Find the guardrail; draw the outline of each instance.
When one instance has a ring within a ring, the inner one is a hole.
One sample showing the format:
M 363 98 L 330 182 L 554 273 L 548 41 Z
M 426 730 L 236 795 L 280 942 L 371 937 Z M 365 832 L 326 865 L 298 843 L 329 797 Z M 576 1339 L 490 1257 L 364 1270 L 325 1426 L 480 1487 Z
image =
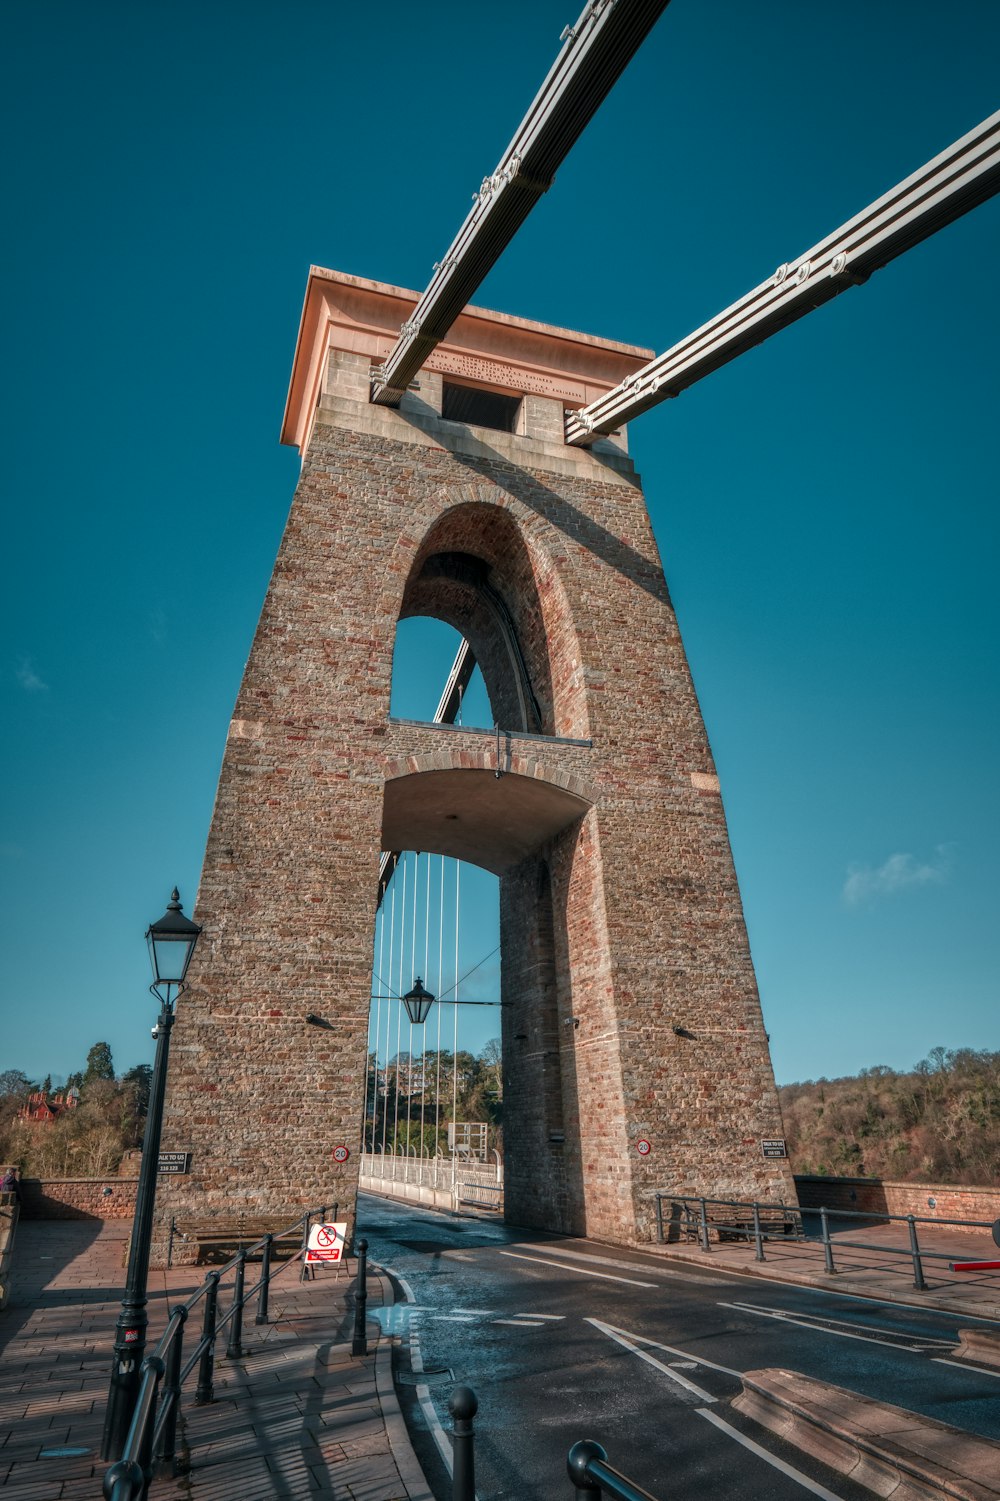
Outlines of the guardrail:
M 584 1440 L 572 1445 L 567 1460 L 567 1469 L 574 1486 L 575 1501 L 594 1501 L 606 1495 L 614 1501 L 657 1501 L 653 1496 L 607 1463 L 607 1451 L 595 1440 Z
M 606 1462 L 608 1457 L 602 1445 L 594 1440 L 584 1440 L 572 1445 L 567 1458 L 567 1472 L 574 1486 L 575 1501 L 599 1501 L 605 1495 L 613 1501 L 657 1501 L 654 1497 Z M 474 1444 L 475 1436 L 473 1421 L 478 1411 L 478 1399 L 473 1389 L 465 1385 L 454 1387 L 447 1406 L 453 1419 L 452 1501 L 476 1501 Z
M 818 1214 L 826 1274 L 837 1272 L 830 1230 L 830 1219 L 901 1224 L 907 1227 L 907 1245 L 903 1247 L 837 1236 L 837 1249 L 855 1249 L 902 1257 L 911 1263 L 914 1289 L 927 1290 L 923 1263 L 929 1259 L 951 1263 L 955 1253 L 929 1250 L 920 1246 L 917 1225 L 929 1225 L 936 1228 L 979 1229 L 994 1233 L 993 1223 L 979 1220 L 956 1220 L 821 1208 L 804 1212 L 799 1207 L 765 1201 L 746 1201 L 656 1193 L 657 1234 L 658 1242 L 666 1243 L 664 1204 L 671 1206 L 668 1222 L 680 1232 L 697 1239 L 703 1252 L 710 1252 L 712 1231 L 720 1238 L 736 1238 L 755 1241 L 755 1261 L 765 1262 L 764 1242 L 777 1239 L 771 1232 L 780 1222 L 783 1241 L 809 1241 L 817 1238 L 806 1233 L 801 1220 L 804 1213 Z
M 217 1338 L 227 1328 L 226 1356 L 231 1359 L 243 1358 L 243 1310 L 255 1295 L 257 1299 L 256 1324 L 267 1324 L 269 1283 L 286 1268 L 303 1260 L 311 1222 L 326 1218 L 326 1208 L 308 1211 L 284 1230 L 266 1234 L 251 1245 L 240 1249 L 223 1267 L 208 1272 L 201 1287 L 184 1304 L 172 1310 L 166 1328 L 153 1353 L 143 1362 L 136 1406 L 121 1457 L 104 1474 L 102 1490 L 105 1501 L 144 1501 L 152 1476 L 172 1476 L 176 1471 L 176 1433 L 183 1385 L 197 1366 L 196 1405 L 208 1404 L 214 1400 L 214 1363 Z M 186 1322 L 199 1303 L 203 1303 L 201 1336 L 193 1351 L 184 1358 L 183 1344 Z M 301 1245 L 294 1255 L 272 1270 L 271 1263 L 273 1245 L 301 1232 Z M 231 1270 L 233 1274 L 231 1306 L 221 1318 L 217 1313 L 221 1282 Z M 257 1252 L 261 1253 L 260 1279 L 247 1290 L 245 1283 L 246 1260 Z

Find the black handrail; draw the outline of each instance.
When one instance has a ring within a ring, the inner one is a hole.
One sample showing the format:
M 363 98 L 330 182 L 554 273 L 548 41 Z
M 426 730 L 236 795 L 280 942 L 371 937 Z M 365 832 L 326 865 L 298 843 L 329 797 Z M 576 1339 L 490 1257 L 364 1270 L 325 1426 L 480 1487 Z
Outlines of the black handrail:
M 244 1306 L 255 1294 L 259 1297 L 257 1323 L 267 1322 L 267 1292 L 271 1279 L 303 1256 L 311 1222 L 326 1213 L 324 1209 L 308 1211 L 283 1231 L 268 1233 L 248 1247 L 243 1247 L 219 1269 L 210 1271 L 197 1291 L 183 1304 L 173 1309 L 155 1351 L 143 1362 L 136 1406 L 121 1457 L 105 1473 L 102 1489 L 106 1501 L 142 1501 L 154 1472 L 159 1476 L 175 1474 L 177 1420 L 183 1384 L 196 1366 L 200 1369 L 195 1399 L 199 1405 L 214 1400 L 214 1352 L 219 1331 L 231 1323 L 227 1353 L 232 1359 L 242 1356 L 242 1323 Z M 201 1338 L 187 1360 L 183 1360 L 183 1334 L 189 1315 L 204 1298 L 204 1314 Z M 271 1252 L 273 1244 L 299 1232 L 302 1227 L 302 1249 L 272 1271 Z M 220 1318 L 217 1313 L 218 1289 L 223 1278 L 235 1269 L 232 1307 Z M 244 1278 L 246 1259 L 261 1247 L 264 1251 L 261 1279 L 247 1290 Z
M 605 1494 L 614 1501 L 657 1501 L 653 1496 L 607 1463 L 607 1451 L 596 1440 L 582 1440 L 572 1446 L 567 1457 L 567 1471 L 575 1489 L 575 1501 L 599 1501 Z
M 992 1230 L 992 1222 L 850 1210 L 822 1208 L 812 1210 L 777 1202 L 751 1201 L 688 1196 L 659 1191 L 656 1195 L 657 1238 L 660 1243 L 665 1242 L 663 1203 L 679 1206 L 684 1213 L 684 1233 L 697 1236 L 702 1250 L 710 1251 L 709 1230 L 754 1238 L 758 1262 L 766 1259 L 763 1248 L 767 1227 L 760 1213 L 784 1215 L 785 1240 L 803 1241 L 809 1239 L 802 1226 L 802 1214 L 818 1213 L 820 1221 L 820 1240 L 823 1247 L 825 1273 L 836 1274 L 829 1223 L 831 1217 L 855 1221 L 859 1219 L 907 1225 L 908 1246 L 900 1247 L 838 1237 L 837 1248 L 862 1250 L 902 1256 L 911 1262 L 915 1290 L 926 1291 L 923 1262 L 929 1258 L 950 1262 L 955 1253 L 929 1250 L 920 1246 L 917 1230 L 919 1224 L 948 1228 Z M 709 1223 L 708 1208 L 744 1210 L 742 1217 L 727 1219 L 713 1214 Z

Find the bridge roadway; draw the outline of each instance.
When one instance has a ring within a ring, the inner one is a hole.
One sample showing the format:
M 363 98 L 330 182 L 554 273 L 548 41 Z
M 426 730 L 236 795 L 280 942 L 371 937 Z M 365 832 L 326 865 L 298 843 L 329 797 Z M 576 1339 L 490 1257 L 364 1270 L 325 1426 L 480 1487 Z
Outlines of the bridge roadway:
M 320 1496 L 346 1501 L 428 1501 L 445 1499 L 451 1493 L 435 1435 L 454 1381 L 468 1381 L 479 1393 L 477 1464 L 481 1501 L 569 1499 L 564 1454 L 577 1437 L 598 1437 L 619 1465 L 665 1501 L 707 1493 L 800 1501 L 803 1491 L 838 1501 L 861 1501 L 866 1492 L 741 1417 L 728 1406 L 741 1370 L 781 1364 L 995 1439 L 1000 1438 L 1000 1371 L 951 1360 L 958 1327 L 1000 1325 L 970 1313 L 996 1312 L 996 1277 L 926 1296 L 956 1307 L 916 1307 L 743 1277 L 745 1248 L 712 1252 L 721 1274 L 675 1259 L 520 1231 L 488 1217 L 444 1214 L 364 1195 L 359 1217 L 376 1259 L 402 1276 L 395 1307 L 389 1276 L 372 1276 L 369 1291 L 369 1357 L 350 1357 L 351 1281 L 327 1271 L 303 1285 L 293 1264 L 273 1285 L 269 1326 L 245 1325 L 245 1358 L 217 1360 L 216 1402 L 200 1409 L 185 1400 L 182 1425 L 190 1472 L 152 1485 L 152 1501 L 243 1501 Z M 99 1496 L 105 1466 L 98 1456 L 128 1225 L 120 1221 L 23 1222 L 18 1229 L 10 1303 L 0 1316 L 0 1501 L 48 1501 Z M 150 1274 L 151 1335 L 156 1339 L 170 1305 L 192 1293 L 204 1270 L 179 1268 Z M 836 1283 L 843 1293 L 864 1278 L 867 1293 L 906 1297 L 904 1277 L 876 1270 L 846 1272 Z M 408 1437 L 388 1368 L 396 1344 L 400 1395 L 410 1428 Z M 822 1280 L 820 1256 L 811 1264 L 777 1274 Z
M 811 1493 L 832 1501 L 858 1501 L 872 1494 L 732 1409 L 743 1371 L 780 1366 L 997 1441 L 1000 1437 L 1000 1367 L 989 1369 L 955 1358 L 958 1328 L 979 1324 L 1000 1334 L 1000 1325 L 918 1301 L 940 1295 L 908 1293 L 906 1276 L 878 1265 L 879 1257 L 854 1258 L 853 1269 L 819 1287 L 747 1277 L 747 1251 L 726 1248 L 696 1262 L 519 1231 L 488 1218 L 460 1217 L 394 1201 L 368 1198 L 361 1211 L 374 1258 L 393 1273 L 406 1303 L 380 1314 L 400 1336 L 398 1391 L 418 1456 L 438 1498 L 449 1494 L 437 1436 L 448 1425 L 447 1398 L 456 1380 L 470 1384 L 479 1396 L 476 1451 L 477 1489 L 484 1501 L 570 1498 L 564 1460 L 570 1444 L 585 1436 L 603 1442 L 611 1462 L 662 1501 L 734 1495 L 796 1501 Z M 943 1300 L 997 1312 L 997 1276 Z M 794 1274 L 822 1282 L 822 1253 L 799 1256 Z M 844 1295 L 841 1290 L 859 1282 L 883 1298 Z M 928 1262 L 928 1283 L 940 1282 L 939 1263 Z

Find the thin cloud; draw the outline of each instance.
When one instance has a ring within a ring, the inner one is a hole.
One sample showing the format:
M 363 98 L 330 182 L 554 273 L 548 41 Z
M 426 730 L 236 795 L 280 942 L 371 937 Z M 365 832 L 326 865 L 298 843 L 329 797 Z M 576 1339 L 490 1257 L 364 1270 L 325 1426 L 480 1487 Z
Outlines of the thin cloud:
M 24 690 L 29 693 L 40 693 L 49 691 L 49 685 L 43 681 L 36 671 L 30 657 L 24 655 L 19 662 L 16 669 L 16 678 Z
M 946 846 L 939 846 L 934 861 L 920 861 L 911 853 L 893 853 L 880 867 L 852 866 L 845 881 L 842 895 L 847 904 L 852 906 L 895 894 L 906 889 L 944 883 L 949 878 L 951 866 L 949 851 Z

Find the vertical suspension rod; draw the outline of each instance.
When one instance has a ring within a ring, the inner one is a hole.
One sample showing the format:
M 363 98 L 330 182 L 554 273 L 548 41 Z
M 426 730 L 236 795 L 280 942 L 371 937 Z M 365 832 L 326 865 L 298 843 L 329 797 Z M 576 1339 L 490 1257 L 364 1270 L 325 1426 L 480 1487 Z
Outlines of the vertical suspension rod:
M 497 167 L 473 195 L 473 206 L 409 318 L 401 327 L 399 338 L 382 366 L 373 372 L 372 402 L 393 406 L 447 332 L 542 195 L 550 188 L 556 171 L 670 0 L 589 0 L 576 23 L 563 32 L 563 46 Z

